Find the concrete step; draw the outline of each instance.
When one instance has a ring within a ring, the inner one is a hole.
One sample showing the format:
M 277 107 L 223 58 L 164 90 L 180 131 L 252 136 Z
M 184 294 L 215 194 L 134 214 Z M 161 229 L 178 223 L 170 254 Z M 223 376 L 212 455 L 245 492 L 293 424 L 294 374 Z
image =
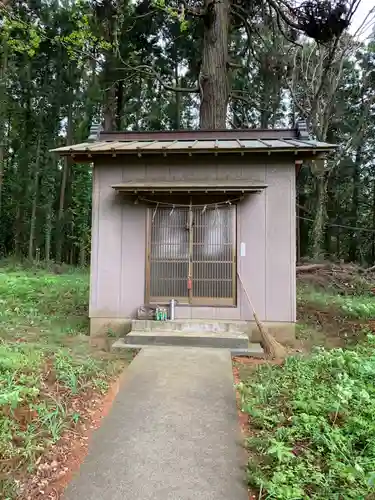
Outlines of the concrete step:
M 203 332 L 212 332 L 220 334 L 231 333 L 245 333 L 249 330 L 249 326 L 246 321 L 212 320 L 197 319 L 193 320 L 182 319 L 180 320 L 169 320 L 165 321 L 147 320 L 132 320 L 132 332 L 164 332 L 169 331 L 190 333 Z
M 249 343 L 247 349 L 231 349 L 231 355 L 235 357 L 249 357 L 262 359 L 265 358 L 265 353 L 263 348 L 260 343 Z
M 249 341 L 247 335 L 243 333 L 234 333 L 232 332 L 220 333 L 209 331 L 188 332 L 171 330 L 169 331 L 132 331 L 123 338 L 125 343 L 140 345 L 162 345 L 188 347 L 207 347 L 231 349 L 246 349 Z
M 248 343 L 246 348 L 230 348 L 231 355 L 237 357 L 243 357 L 264 358 L 265 356 L 264 351 L 262 347 L 259 343 Z M 159 344 L 155 345 L 138 344 L 134 344 L 126 342 L 124 338 L 120 338 L 115 342 L 112 345 L 111 349 L 113 352 L 125 350 L 136 350 L 147 349 L 153 347 L 157 347 L 161 349 L 166 348 L 170 348 L 170 345 L 163 345 Z

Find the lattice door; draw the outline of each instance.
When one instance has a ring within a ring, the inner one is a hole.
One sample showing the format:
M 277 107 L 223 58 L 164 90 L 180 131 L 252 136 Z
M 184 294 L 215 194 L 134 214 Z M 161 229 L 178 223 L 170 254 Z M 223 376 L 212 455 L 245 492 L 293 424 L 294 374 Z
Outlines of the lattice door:
M 167 301 L 171 298 L 176 298 L 181 303 L 189 303 L 193 305 L 231 305 L 235 304 L 236 286 L 236 211 L 235 206 L 231 205 L 207 210 L 195 207 L 174 209 L 169 208 L 151 209 L 149 216 L 150 228 L 147 265 L 148 297 L 151 303 Z

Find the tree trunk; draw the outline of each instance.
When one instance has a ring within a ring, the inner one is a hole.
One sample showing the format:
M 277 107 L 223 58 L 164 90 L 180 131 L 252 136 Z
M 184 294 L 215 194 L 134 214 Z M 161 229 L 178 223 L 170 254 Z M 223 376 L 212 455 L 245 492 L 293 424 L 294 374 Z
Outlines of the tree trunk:
M 330 215 L 336 213 L 336 193 L 335 189 L 338 184 L 337 177 L 334 172 L 327 180 L 326 210 L 327 221 L 328 223 L 324 230 L 324 247 L 326 256 L 333 256 L 334 252 L 332 248 L 333 232 L 333 228 L 329 226 L 330 219 Z
M 58 212 L 57 231 L 56 254 L 56 261 L 60 263 L 62 259 L 62 249 L 65 232 L 64 229 L 64 218 L 65 196 L 68 174 L 69 162 L 67 157 L 63 159 L 63 168 L 61 182 L 60 186 L 59 207 Z
M 123 103 L 124 97 L 124 82 L 122 81 L 118 81 L 116 87 L 116 116 L 115 120 L 116 126 L 116 130 L 119 131 L 122 129 L 122 121 L 124 102 Z
M 103 111 L 104 117 L 104 130 L 109 132 L 115 130 L 116 121 L 115 116 L 116 112 L 115 99 L 116 90 L 114 84 L 106 91 L 105 95 L 104 112 Z
M 19 258 L 21 253 L 21 224 L 22 226 L 21 217 L 21 208 L 19 204 L 19 202 L 16 209 L 15 221 L 14 232 L 14 253 L 16 258 Z
M 306 211 L 301 208 L 307 206 L 308 197 L 306 193 L 306 187 L 305 189 L 306 182 L 305 175 L 303 171 L 301 171 L 297 179 L 298 206 L 296 207 L 296 211 L 298 218 L 298 227 L 299 245 L 299 249 L 298 258 L 300 259 L 308 255 L 309 245 L 309 222 L 304 219 L 309 216 L 306 216 Z
M 297 194 L 297 198 L 296 200 L 297 204 L 296 217 L 296 256 L 297 262 L 299 262 L 301 258 L 301 242 L 300 221 L 300 215 L 301 211 L 298 205 L 299 205 L 299 199 Z
M 42 186 L 42 196 L 45 201 L 44 206 L 44 216 L 45 220 L 44 225 L 44 259 L 48 261 L 52 260 L 54 256 L 52 252 L 52 237 L 54 226 L 54 206 L 57 192 L 55 186 L 56 186 L 58 167 L 58 156 L 52 153 L 47 156 L 43 156 L 46 160 L 41 168 L 43 173 L 42 178 L 43 183 Z M 48 148 L 49 144 L 47 144 Z
M 52 224 L 52 200 L 49 200 L 46 206 L 46 212 L 45 233 L 45 255 L 44 257 L 46 261 L 50 261 L 51 259 L 51 246 Z
M 141 130 L 142 111 L 142 107 L 141 106 L 137 106 L 136 108 L 135 115 L 135 122 L 137 130 Z M 139 75 L 138 83 L 139 93 L 139 99 L 141 102 L 142 96 L 143 81 L 141 75 Z
M 296 182 L 297 186 L 296 193 L 296 256 L 297 262 L 299 262 L 301 258 L 301 216 L 303 216 L 300 203 L 300 195 L 298 187 L 298 178 L 297 176 Z
M 40 163 L 41 141 L 40 135 L 38 140 L 36 156 L 35 163 L 34 180 L 33 184 L 32 201 L 32 208 L 30 222 L 29 244 L 28 249 L 28 259 L 31 261 L 34 257 L 34 243 L 35 239 L 36 219 L 38 196 L 39 174 Z
M 175 97 L 176 101 L 175 104 L 176 110 L 175 108 L 174 128 L 175 130 L 179 130 L 181 126 L 180 124 L 181 122 L 181 96 L 180 92 L 175 92 Z M 180 86 L 178 70 L 178 64 L 177 55 L 175 52 L 175 83 L 176 87 Z
M 200 113 L 200 129 L 222 129 L 226 128 L 227 109 L 229 96 L 228 67 L 228 42 L 229 20 L 229 0 L 221 0 L 219 3 L 214 0 L 205 0 L 206 13 L 204 19 L 204 30 L 202 54 L 202 62 L 199 80 L 201 98 Z
M 7 37 L 8 36 L 4 35 L 3 44 L 3 51 L 0 72 L 0 218 L 2 211 L 2 191 L 4 174 L 5 166 L 5 124 L 6 120 L 7 100 L 7 79 L 8 57 L 8 42 Z
M 262 86 L 260 102 L 260 127 L 263 129 L 267 129 L 269 126 L 270 117 L 271 113 L 270 104 L 270 99 L 271 95 L 270 90 L 271 90 L 268 84 L 269 80 L 274 76 L 270 74 L 268 68 L 268 59 L 267 55 L 266 55 L 261 67 L 262 81 L 263 79 Z
M 352 198 L 351 211 L 350 224 L 352 227 L 356 227 L 358 222 L 359 196 L 360 168 L 362 160 L 362 144 L 360 144 L 357 149 L 356 154 L 353 173 L 353 185 Z M 358 255 L 358 232 L 355 230 L 351 230 L 349 238 L 349 247 L 348 256 L 350 262 L 356 262 Z
M 57 226 L 56 258 L 56 260 L 59 264 L 62 260 L 62 250 L 65 233 L 64 227 L 65 205 L 65 197 L 70 165 L 70 158 L 67 157 L 63 160 L 64 162 L 60 190 L 59 204 Z M 67 138 L 67 145 L 73 144 L 73 106 L 71 101 L 68 108 Z
M 15 244 L 15 255 L 18 259 L 26 255 L 25 248 L 27 240 L 25 228 L 25 220 L 27 216 L 30 201 L 29 198 L 30 171 L 33 163 L 32 158 L 35 153 L 33 144 L 32 129 L 35 123 L 35 115 L 32 110 L 32 74 L 31 61 L 26 52 L 23 56 L 23 68 L 21 72 L 23 80 L 21 99 L 20 101 L 22 106 L 20 113 L 20 117 L 22 121 L 22 128 L 19 133 L 20 137 L 19 148 L 17 154 L 18 158 L 17 165 L 17 181 L 15 185 L 14 195 L 16 198 L 17 207 L 15 221 L 15 234 L 14 238 Z
M 86 263 L 86 252 L 85 243 L 83 240 L 80 244 L 79 259 L 79 265 L 82 267 L 84 267 Z
M 326 220 L 326 209 L 327 191 L 327 187 L 328 181 L 326 172 L 325 172 L 316 177 L 317 183 L 317 201 L 316 212 L 313 224 L 312 233 L 312 256 L 314 260 L 319 260 L 324 257 L 322 249 L 323 249 L 324 237 L 324 228 Z
M 373 191 L 372 196 L 373 194 L 372 207 L 372 228 L 375 228 L 375 178 L 374 176 L 373 183 Z M 371 264 L 374 265 L 375 263 L 375 232 L 372 233 L 371 252 Z
M 113 69 L 114 65 L 114 61 L 112 53 L 109 50 L 106 54 L 106 58 L 104 64 L 104 68 L 103 72 L 104 76 L 104 80 L 106 88 L 104 96 L 103 112 L 104 120 L 104 129 L 107 131 L 114 131 L 116 126 L 116 82 L 114 73 Z
M 340 232 L 340 228 L 337 228 L 336 239 L 336 258 L 339 262 L 341 258 L 341 242 L 340 237 L 341 233 Z

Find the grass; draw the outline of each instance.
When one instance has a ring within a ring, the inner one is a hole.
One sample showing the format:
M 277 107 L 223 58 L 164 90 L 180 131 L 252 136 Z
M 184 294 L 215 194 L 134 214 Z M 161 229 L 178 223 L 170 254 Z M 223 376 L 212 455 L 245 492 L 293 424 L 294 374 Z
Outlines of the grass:
M 371 296 L 342 296 L 305 288 L 299 290 L 299 309 L 306 312 L 300 334 L 317 326 L 311 323 L 311 319 L 321 318 L 319 337 L 312 336 L 312 341 L 325 342 L 322 338 L 326 332 L 328 320 L 328 336 L 332 334 L 332 330 L 348 323 L 357 326 L 357 331 L 362 331 L 356 342 L 347 343 L 345 348 L 339 347 L 328 349 L 316 347 L 308 354 L 288 357 L 282 366 L 265 364 L 240 373 L 241 381 L 238 387 L 242 409 L 248 416 L 250 436 L 247 441 L 249 452 L 249 459 L 247 471 L 249 486 L 259 500 L 351 499 L 360 500 L 375 499 L 375 388 L 375 337 L 363 326 L 375 317 L 375 298 Z M 316 316 L 312 316 L 311 311 L 315 311 Z
M 341 317 L 348 319 L 361 320 L 359 319 L 369 320 L 373 318 L 375 319 L 375 296 L 371 295 L 364 295 L 360 296 L 352 295 L 343 296 L 343 295 L 319 291 L 309 287 L 304 287 L 299 289 L 298 294 L 298 303 L 303 306 L 308 304 L 315 307 L 320 310 L 331 310 L 335 309 Z
M 48 343 L 52 341 L 51 336 L 59 342 L 59 337 L 64 337 L 70 333 L 74 335 L 87 332 L 88 324 L 87 311 L 88 289 L 88 275 L 82 272 L 59 275 L 51 274 L 41 271 L 20 271 L 4 272 L 0 274 L 0 337 L 12 340 L 23 339 L 30 341 L 33 332 L 36 332 L 39 340 L 43 334 L 47 334 Z
M 297 339 L 302 342 L 303 349 L 308 351 L 317 345 L 329 348 L 352 346 L 364 339 L 368 324 L 375 319 L 375 297 L 369 294 L 359 295 L 341 295 L 332 291 L 331 292 L 318 290 L 311 287 L 299 287 L 297 296 L 299 321 L 297 327 Z
M 114 358 L 107 354 L 91 352 L 88 343 L 88 324 L 87 313 L 88 291 L 88 274 L 84 271 L 69 270 L 63 274 L 54 274 L 43 269 L 23 269 L 7 266 L 0 274 L 0 498 L 12 500 L 19 497 L 18 487 L 23 478 L 34 470 L 38 459 L 51 444 L 58 442 L 65 430 L 77 424 L 81 416 L 72 403 L 79 397 L 88 399 L 94 394 L 106 392 L 110 378 L 120 371 L 128 360 Z
M 251 453 L 248 468 L 249 485 L 259 491 L 259 498 L 291 500 L 304 499 L 364 499 L 375 498 L 375 446 L 373 439 L 375 432 L 375 387 L 373 383 L 375 372 L 374 337 L 365 344 L 353 350 L 336 349 L 329 351 L 321 350 L 307 358 L 299 357 L 289 357 L 283 366 L 261 366 L 254 374 L 251 380 L 240 385 L 242 408 L 249 416 L 252 434 L 247 442 Z

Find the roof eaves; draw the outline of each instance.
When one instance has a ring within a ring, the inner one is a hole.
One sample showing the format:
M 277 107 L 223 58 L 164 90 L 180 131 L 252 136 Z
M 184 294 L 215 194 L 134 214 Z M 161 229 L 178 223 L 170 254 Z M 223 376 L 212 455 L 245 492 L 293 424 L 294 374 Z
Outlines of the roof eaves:
M 334 151 L 333 147 L 306 147 L 304 148 L 290 147 L 284 148 L 243 148 L 215 149 L 211 148 L 199 149 L 174 149 L 172 154 L 185 154 L 192 156 L 193 153 L 200 154 L 238 154 L 244 155 L 246 153 L 262 153 L 270 155 L 274 153 L 296 153 L 321 152 L 321 153 Z M 137 155 L 140 157 L 144 155 L 155 154 L 160 154 L 166 156 L 168 151 L 167 149 L 162 149 L 144 150 L 141 148 L 137 148 L 137 150 L 121 150 L 113 148 L 105 150 L 77 150 L 73 149 L 67 150 L 52 150 L 50 151 L 59 153 L 63 156 L 70 156 L 85 155 L 89 157 L 110 155 Z
M 317 141 L 285 138 L 283 139 L 276 139 L 274 144 L 268 139 L 258 139 L 244 143 L 241 139 L 236 139 L 229 142 L 225 140 L 205 141 L 196 140 L 192 141 L 180 141 L 176 140 L 168 141 L 104 141 L 86 142 L 79 144 L 52 149 L 51 151 L 59 153 L 62 155 L 87 155 L 90 159 L 93 155 L 112 154 L 112 156 L 126 154 L 138 154 L 139 157 L 143 154 L 162 154 L 167 157 L 167 153 L 185 154 L 192 155 L 192 153 L 221 154 L 239 153 L 243 156 L 245 152 L 264 153 L 292 153 L 297 154 L 300 152 L 306 153 L 327 152 L 333 151 L 339 146 Z

